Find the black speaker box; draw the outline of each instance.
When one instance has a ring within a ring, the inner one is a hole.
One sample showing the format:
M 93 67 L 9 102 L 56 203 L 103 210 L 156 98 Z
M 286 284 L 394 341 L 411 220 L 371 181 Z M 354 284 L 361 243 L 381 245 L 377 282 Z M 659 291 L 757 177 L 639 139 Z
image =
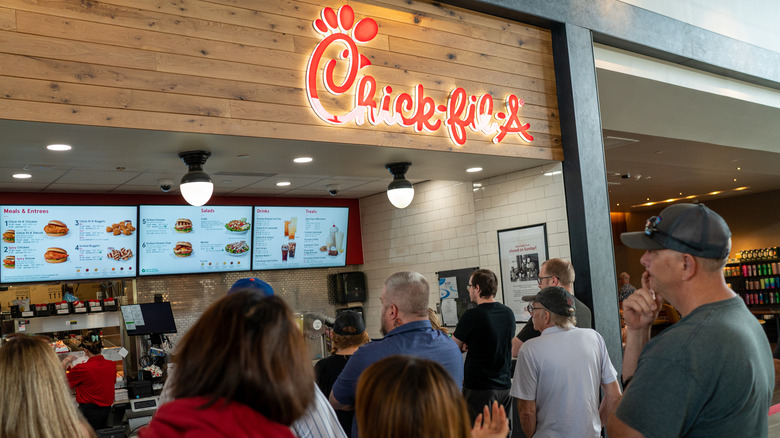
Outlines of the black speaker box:
M 365 302 L 367 291 L 365 274 L 361 272 L 344 272 L 346 273 L 330 274 L 328 277 L 328 284 L 329 302 L 332 304 L 346 304 L 350 302 Z

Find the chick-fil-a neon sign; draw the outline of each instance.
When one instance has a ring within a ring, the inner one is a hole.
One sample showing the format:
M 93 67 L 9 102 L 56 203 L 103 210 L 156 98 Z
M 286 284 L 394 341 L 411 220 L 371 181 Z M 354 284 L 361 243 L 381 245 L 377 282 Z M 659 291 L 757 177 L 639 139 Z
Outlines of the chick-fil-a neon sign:
M 376 98 L 379 88 L 374 76 L 358 74 L 372 63 L 358 51 L 358 45 L 371 41 L 378 33 L 378 24 L 371 18 L 363 18 L 356 23 L 353 9 L 348 5 L 343 5 L 336 11 L 329 7 L 322 8 L 321 17 L 313 21 L 314 29 L 324 37 L 311 54 L 306 71 L 306 89 L 309 102 L 316 115 L 328 123 L 340 125 L 352 122 L 360 126 L 367 122 L 373 125 L 382 123 L 414 128 L 416 132 L 433 132 L 445 126 L 452 141 L 460 146 L 466 142 L 468 129 L 491 136 L 493 143 L 500 143 L 507 135 L 516 134 L 526 142 L 533 142 L 533 136 L 529 133 L 530 123 L 521 123 L 518 113 L 526 102 L 511 93 L 504 100 L 505 111 L 494 112 L 494 101 L 490 94 L 469 96 L 463 88 L 457 87 L 450 92 L 446 104 L 438 104 L 426 95 L 422 84 L 415 85 L 412 94 L 400 93 L 394 96 L 392 86 L 383 86 L 380 98 Z M 322 104 L 319 98 L 320 86 L 337 97 L 353 90 L 354 94 L 354 106 L 342 114 L 331 114 Z M 339 59 L 323 60 L 326 50 L 333 44 L 342 44 L 344 48 L 339 54 Z M 347 62 L 346 75 L 340 84 L 335 76 L 338 60 Z M 322 75 L 317 75 L 323 62 Z

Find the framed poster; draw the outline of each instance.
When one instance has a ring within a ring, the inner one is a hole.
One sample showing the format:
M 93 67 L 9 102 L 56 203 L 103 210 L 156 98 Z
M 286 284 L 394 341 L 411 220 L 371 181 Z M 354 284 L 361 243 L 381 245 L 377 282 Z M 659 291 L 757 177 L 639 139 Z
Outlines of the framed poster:
M 548 259 L 546 223 L 498 231 L 499 257 L 504 304 L 510 307 L 514 311 L 517 322 L 525 322 L 530 319 L 530 315 L 525 309 L 528 303 L 522 300 L 522 296 L 534 295 L 539 291 L 538 280 L 540 265 Z

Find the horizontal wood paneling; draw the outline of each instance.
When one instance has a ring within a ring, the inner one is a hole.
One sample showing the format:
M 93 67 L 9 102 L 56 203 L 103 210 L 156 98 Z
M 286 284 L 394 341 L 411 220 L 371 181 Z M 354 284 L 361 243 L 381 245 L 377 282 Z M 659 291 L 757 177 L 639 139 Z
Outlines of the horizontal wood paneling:
M 0 7 L 0 30 L 16 30 L 16 14 L 14 10 L 6 8 Z
M 371 17 L 379 23 L 379 36 L 359 49 L 373 64 L 363 71 L 377 79 L 378 86 L 392 85 L 394 93 L 411 92 L 415 84 L 423 84 L 426 95 L 443 104 L 452 88 L 463 87 L 470 96 L 491 93 L 500 112 L 504 95 L 515 94 L 527 102 L 519 117 L 530 124 L 534 142 L 530 145 L 512 135 L 496 146 L 483 134 L 469 132 L 466 146 L 455 146 L 443 130 L 433 133 L 414 133 L 411 129 L 394 126 L 326 125 L 310 109 L 304 90 L 305 66 L 320 37 L 311 26 L 324 6 L 337 8 L 347 1 L 168 0 L 106 0 L 101 2 L 76 0 L 4 0 L 0 13 L 0 110 L 7 119 L 306 140 L 339 142 L 561 160 L 562 156 L 550 33 L 546 30 L 432 2 L 409 0 L 377 0 L 349 1 L 358 18 Z M 321 93 L 323 105 L 335 111 L 351 107 L 353 97 Z

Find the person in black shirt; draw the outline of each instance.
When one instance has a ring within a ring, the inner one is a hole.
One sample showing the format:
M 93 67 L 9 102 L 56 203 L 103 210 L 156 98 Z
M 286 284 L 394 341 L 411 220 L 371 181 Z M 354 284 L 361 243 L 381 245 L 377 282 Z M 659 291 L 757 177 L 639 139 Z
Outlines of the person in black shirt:
M 330 394 L 333 385 L 344 368 L 351 355 L 362 345 L 370 341 L 361 315 L 354 311 L 344 311 L 336 317 L 332 331 L 332 344 L 333 348 L 330 356 L 319 361 L 315 366 L 316 383 L 324 394 Z M 340 423 L 349 438 L 351 436 L 352 424 L 354 415 L 354 411 L 337 410 L 336 413 Z
M 485 405 L 491 406 L 494 400 L 504 406 L 507 413 L 511 410 L 511 397 L 509 393 L 511 386 L 511 342 L 515 329 L 515 316 L 512 309 L 494 300 L 497 290 L 497 278 L 492 271 L 484 269 L 474 271 L 470 278 L 468 288 L 470 299 L 478 306 L 468 310 L 461 316 L 452 338 L 467 355 L 464 364 L 463 393 L 467 403 L 472 423 L 478 414 L 482 413 Z

